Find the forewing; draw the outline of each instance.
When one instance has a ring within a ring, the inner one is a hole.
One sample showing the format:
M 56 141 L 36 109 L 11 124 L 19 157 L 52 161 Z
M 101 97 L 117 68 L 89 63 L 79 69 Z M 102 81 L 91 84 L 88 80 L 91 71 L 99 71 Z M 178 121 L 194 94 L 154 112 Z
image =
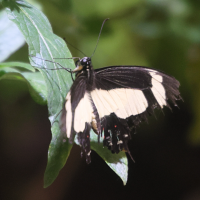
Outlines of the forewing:
M 77 77 L 66 97 L 65 105 L 64 106 L 61 117 L 61 127 L 60 127 L 63 132 L 66 132 L 67 137 L 70 138 L 70 142 L 73 142 L 74 134 L 74 126 L 77 124 L 74 124 L 74 119 L 76 115 L 76 110 L 77 106 L 79 109 L 77 110 L 80 110 L 80 103 L 82 104 L 84 100 L 84 96 L 86 92 L 86 78 L 83 76 Z M 81 112 L 80 115 L 82 114 Z
M 90 92 L 86 90 L 87 86 L 87 76 L 83 76 L 79 75 L 75 80 L 68 94 L 67 95 L 65 104 L 61 119 L 61 130 L 65 131 L 66 133 L 68 138 L 70 138 L 70 142 L 72 143 L 74 139 L 74 135 L 77 134 L 79 143 L 82 148 L 82 153 L 84 153 L 86 157 L 86 162 L 89 163 L 91 162 L 90 153 L 91 152 L 90 147 L 90 133 L 91 127 L 97 132 L 99 128 L 98 127 L 97 113 L 91 98 L 90 93 Z
M 145 70 L 148 68 L 129 66 L 110 66 L 112 67 L 107 67 L 95 70 L 96 84 L 97 89 L 102 89 L 109 90 L 117 88 L 126 88 L 143 89 L 151 86 L 151 78 L 150 74 Z
M 95 70 L 95 90 L 91 92 L 94 99 L 95 106 L 97 103 L 97 110 L 101 113 L 101 117 L 108 115 L 113 112 L 120 118 L 126 118 L 132 115 L 134 116 L 147 112 L 151 114 L 156 107 L 163 108 L 163 106 L 168 106 L 168 100 L 172 100 L 172 103 L 176 105 L 175 100 L 181 99 L 179 89 L 179 82 L 175 78 L 153 69 L 143 67 L 133 66 L 115 66 L 111 67 L 108 67 Z

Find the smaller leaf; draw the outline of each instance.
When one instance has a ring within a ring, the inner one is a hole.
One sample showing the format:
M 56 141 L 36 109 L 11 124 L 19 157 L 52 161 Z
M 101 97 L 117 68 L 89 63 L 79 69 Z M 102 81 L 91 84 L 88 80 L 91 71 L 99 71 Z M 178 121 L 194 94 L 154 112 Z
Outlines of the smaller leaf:
M 17 50 L 23 45 L 26 43 L 22 34 L 16 25 L 11 21 L 8 18 L 5 10 L 1 10 L 3 11 L 0 11 L 0 25 L 1 23 L 0 30 L 0 39 L 1 37 L 0 46 L 0 62 L 5 60 L 6 59 L 13 53 Z
M 4 67 L 21 67 L 31 71 L 34 72 L 36 71 L 35 68 L 33 68 L 30 64 L 21 62 L 3 62 L 5 63 L 0 63 L 0 69 Z
M 0 66 L 0 80 L 3 79 L 8 79 L 21 81 L 25 81 L 28 85 L 29 91 L 33 99 L 38 103 L 43 105 L 47 103 L 47 90 L 45 82 L 43 77 L 40 72 L 34 72 L 36 73 L 30 72 L 23 72 L 19 70 L 12 67 L 7 67 L 12 65 L 10 64 L 12 63 L 1 63 Z M 29 68 L 31 69 L 29 65 L 24 63 L 23 66 L 25 69 Z M 21 67 L 20 64 L 19 64 L 20 68 Z M 3 67 L 4 66 L 6 67 Z
M 106 148 L 103 147 L 103 139 L 101 136 L 100 141 L 99 143 L 98 141 L 97 136 L 92 130 L 90 133 L 90 139 L 91 149 L 95 151 L 96 151 L 97 154 L 102 157 L 102 158 L 111 169 L 122 179 L 124 185 L 126 185 L 128 177 L 128 160 L 126 156 L 125 152 L 121 152 L 117 154 L 111 154 L 110 150 L 108 150 L 106 146 Z M 75 143 L 79 145 L 77 137 L 75 137 Z
M 52 131 L 53 133 L 54 131 L 55 135 L 52 139 L 51 143 L 49 147 L 49 151 L 48 154 L 49 158 L 47 167 L 45 171 L 44 180 L 44 186 L 45 188 L 51 185 L 58 175 L 60 170 L 64 167 L 65 164 L 70 153 L 71 147 L 72 149 L 72 144 L 69 143 L 67 137 L 66 139 L 66 135 L 59 134 L 59 133 L 60 132 L 56 133 L 59 129 L 59 125 L 57 122 L 55 125 L 55 122 L 53 127 L 52 125 Z

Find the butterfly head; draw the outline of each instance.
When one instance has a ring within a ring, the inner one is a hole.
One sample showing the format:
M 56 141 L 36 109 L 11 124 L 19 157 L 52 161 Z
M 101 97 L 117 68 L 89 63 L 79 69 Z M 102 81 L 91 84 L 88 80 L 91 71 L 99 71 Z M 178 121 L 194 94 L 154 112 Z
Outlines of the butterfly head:
M 84 57 L 81 59 L 77 60 L 75 64 L 76 64 L 76 68 L 72 71 L 76 73 L 78 72 L 78 73 L 82 71 L 86 71 L 87 69 L 91 69 L 92 65 L 91 67 L 91 58 L 89 57 Z
M 92 65 L 91 64 L 91 58 L 89 57 L 84 57 L 81 59 L 80 60 L 81 65 L 86 66 Z

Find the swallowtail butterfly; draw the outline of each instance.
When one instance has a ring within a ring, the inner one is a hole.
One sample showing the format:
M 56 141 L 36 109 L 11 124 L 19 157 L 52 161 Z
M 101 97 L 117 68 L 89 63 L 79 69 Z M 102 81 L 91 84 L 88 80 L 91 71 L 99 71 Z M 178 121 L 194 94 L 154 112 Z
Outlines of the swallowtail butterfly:
M 103 145 L 108 147 L 112 153 L 118 153 L 123 150 L 129 153 L 128 142 L 131 138 L 131 133 L 140 122 L 144 120 L 146 121 L 148 116 L 153 114 L 155 108 L 161 109 L 165 106 L 170 107 L 168 103 L 169 99 L 176 106 L 176 100 L 180 100 L 181 98 L 179 90 L 180 83 L 175 78 L 155 69 L 137 66 L 111 66 L 98 69 L 93 69 L 91 61 L 91 57 L 84 57 L 76 61 L 76 67 L 72 72 L 76 74 L 74 82 L 66 97 L 65 105 L 65 109 L 63 109 L 61 117 L 61 130 L 66 133 L 70 142 L 72 142 L 76 133 L 83 152 L 85 154 L 87 163 L 91 163 L 90 152 L 91 154 L 90 143 L 90 130 L 92 129 L 98 135 L 104 134 Z
M 112 153 L 118 153 L 123 150 L 130 154 L 128 147 L 128 142 L 131 138 L 131 132 L 134 132 L 134 128 L 142 121 L 147 121 L 147 116 L 153 114 L 155 108 L 161 109 L 165 106 L 170 107 L 168 103 L 169 99 L 176 106 L 176 100 L 180 100 L 181 98 L 179 90 L 180 83 L 175 78 L 155 69 L 137 66 L 111 66 L 98 69 L 93 69 L 91 61 L 91 57 L 84 57 L 76 61 L 76 68 L 70 72 L 75 73 L 75 79 L 73 84 L 66 97 L 64 108 L 61 115 L 61 120 L 60 127 L 62 132 L 65 132 L 71 143 L 73 142 L 76 133 L 82 150 L 86 157 L 86 162 L 90 164 L 91 160 L 90 155 L 91 151 L 90 146 L 90 134 L 91 128 L 99 137 L 103 134 L 104 138 L 103 145 L 108 147 Z M 105 19 L 102 25 L 99 36 L 100 36 L 103 25 L 107 19 Z

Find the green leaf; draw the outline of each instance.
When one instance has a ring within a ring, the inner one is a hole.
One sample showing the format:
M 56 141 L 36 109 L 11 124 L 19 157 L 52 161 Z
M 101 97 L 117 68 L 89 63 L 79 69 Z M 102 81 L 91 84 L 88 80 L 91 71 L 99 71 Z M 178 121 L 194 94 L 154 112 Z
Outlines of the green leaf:
M 8 18 L 5 10 L 1 10 L 3 11 L 0 11 L 0 25 L 1 23 L 0 30 L 0 36 L 1 40 L 0 45 L 0 62 L 6 59 L 13 53 L 23 45 L 24 45 L 25 41 L 23 36 L 22 34 L 16 25 L 11 21 Z
M 104 149 L 103 144 L 103 138 L 100 138 L 100 143 L 97 142 L 97 135 L 92 131 L 91 130 L 90 137 L 91 149 L 97 152 L 108 165 L 122 180 L 124 185 L 126 185 L 128 177 L 128 160 L 125 152 L 121 152 L 117 154 L 111 154 L 110 150 L 108 150 L 106 146 Z
M 43 77 L 40 72 L 37 72 L 33 73 L 34 72 L 21 71 L 12 67 L 18 67 L 28 69 L 34 71 L 36 70 L 30 65 L 31 64 L 16 62 L 9 62 L 7 63 L 0 63 L 0 80 L 3 79 L 8 79 L 21 81 L 25 81 L 28 85 L 29 91 L 33 99 L 38 103 L 43 105 L 47 103 L 47 90 L 45 82 Z
M 0 69 L 6 67 L 21 67 L 31 71 L 34 72 L 36 71 L 35 68 L 33 68 L 30 64 L 21 62 L 7 62 L 3 63 L 0 63 Z
M 53 33 L 51 26 L 48 20 L 41 11 L 33 7 L 28 3 L 24 1 L 16 1 L 16 3 L 12 2 L 11 8 L 9 8 L 9 2 L 6 3 L 7 8 L 7 12 L 9 17 L 18 27 L 24 35 L 25 39 L 29 46 L 29 54 L 38 57 L 30 57 L 31 65 L 42 69 L 39 69 L 43 76 L 47 87 L 47 98 L 49 114 L 49 118 L 52 124 L 51 130 L 52 132 L 52 139 L 51 143 L 49 147 L 48 156 L 48 162 L 45 174 L 44 181 L 44 186 L 47 187 L 54 181 L 58 174 L 60 170 L 65 164 L 68 156 L 70 152 L 71 146 L 67 141 L 67 139 L 60 133 L 59 124 L 59 114 L 62 109 L 65 98 L 68 91 L 72 83 L 71 76 L 67 71 L 63 70 L 46 70 L 43 68 L 52 69 L 56 69 L 60 67 L 57 64 L 50 62 L 42 60 L 40 59 L 45 59 L 50 61 L 54 61 L 53 57 L 54 58 L 70 58 L 72 57 L 64 41 Z M 63 66 L 69 68 L 75 68 L 74 63 L 72 59 L 63 59 L 58 62 Z
M 58 64 L 50 62 L 57 58 L 70 58 L 72 57 L 63 40 L 57 36 L 53 34 L 52 29 L 46 17 L 38 10 L 27 3 L 21 1 L 17 1 L 17 4 L 11 7 L 18 7 L 12 11 L 8 8 L 8 13 L 11 20 L 16 23 L 22 32 L 29 46 L 30 57 L 31 65 L 37 67 L 43 75 L 47 88 L 47 97 L 49 113 L 50 117 L 49 118 L 52 124 L 52 139 L 48 153 L 48 162 L 44 179 L 44 186 L 47 187 L 54 181 L 62 167 L 64 166 L 69 155 L 72 145 L 69 144 L 66 135 L 62 135 L 59 128 L 59 114 L 62 108 L 67 93 L 72 83 L 70 74 L 64 70 L 49 70 L 52 69 L 56 69 L 60 68 L 59 64 L 67 68 L 74 68 L 74 63 L 72 59 L 60 59 Z M 128 163 L 126 155 L 124 152 L 113 155 L 108 150 L 103 148 L 102 143 L 98 145 L 97 138 L 94 138 L 93 133 L 91 133 L 91 148 L 96 151 L 105 161 L 108 165 L 122 180 L 125 185 L 127 181 L 128 169 Z
M 44 186 L 45 188 L 52 184 L 58 175 L 60 170 L 62 169 L 66 162 L 71 150 L 72 146 L 68 141 L 68 140 L 65 135 L 60 134 L 59 126 L 56 122 L 56 125 L 52 127 L 51 132 L 52 130 L 52 139 L 49 147 L 48 156 L 48 164 L 45 172 L 44 179 Z
M 125 152 L 121 152 L 117 154 L 112 154 L 107 148 L 106 146 L 104 149 L 103 144 L 103 139 L 104 138 L 100 137 L 100 141 L 98 143 L 98 138 L 97 134 L 94 133 L 94 131 L 91 131 L 90 134 L 90 141 L 91 149 L 97 152 L 111 169 L 122 179 L 124 185 L 126 185 L 128 177 L 128 160 L 126 155 Z M 78 146 L 79 144 L 78 139 L 76 135 L 75 140 L 75 142 Z

